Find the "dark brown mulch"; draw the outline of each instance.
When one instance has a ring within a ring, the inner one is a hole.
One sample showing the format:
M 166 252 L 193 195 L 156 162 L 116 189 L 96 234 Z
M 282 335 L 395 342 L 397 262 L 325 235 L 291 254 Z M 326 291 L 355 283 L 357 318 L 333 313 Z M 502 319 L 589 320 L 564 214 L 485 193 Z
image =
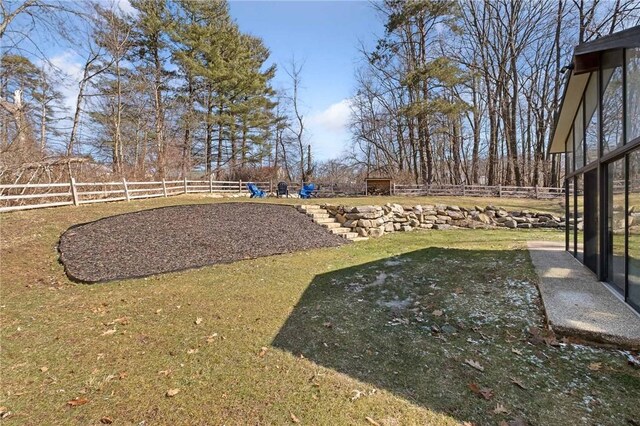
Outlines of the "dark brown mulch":
M 337 246 L 344 244 L 346 240 L 329 232 L 289 206 L 254 203 L 222 203 L 218 204 L 178 206 L 161 208 L 114 216 L 70 228 L 61 237 L 59 245 L 60 259 L 68 276 L 75 281 L 92 282 L 141 277 L 167 272 L 315 248 Z

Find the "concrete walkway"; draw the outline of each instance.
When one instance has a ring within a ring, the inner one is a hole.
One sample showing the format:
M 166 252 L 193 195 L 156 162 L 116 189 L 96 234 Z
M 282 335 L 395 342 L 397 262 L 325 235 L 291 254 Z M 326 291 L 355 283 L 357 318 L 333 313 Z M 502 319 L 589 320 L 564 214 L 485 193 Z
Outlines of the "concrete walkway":
M 558 335 L 578 337 L 593 342 L 611 344 L 627 348 L 640 348 L 640 317 L 608 288 L 586 267 L 580 263 L 569 253 L 564 250 L 564 243 L 550 242 L 528 242 L 529 252 L 540 282 L 539 286 L 549 325 Z

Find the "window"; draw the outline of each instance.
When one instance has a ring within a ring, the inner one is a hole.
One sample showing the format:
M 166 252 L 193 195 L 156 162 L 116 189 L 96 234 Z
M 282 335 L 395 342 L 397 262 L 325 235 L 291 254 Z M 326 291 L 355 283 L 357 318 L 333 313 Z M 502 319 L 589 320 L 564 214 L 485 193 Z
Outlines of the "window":
M 567 182 L 568 202 L 567 229 L 567 237 L 568 249 L 575 257 L 575 196 L 574 185 L 575 177 L 570 177 Z
M 576 224 L 575 228 L 576 236 L 576 249 L 575 256 L 580 262 L 584 263 L 584 175 L 581 174 L 576 177 L 576 215 L 575 220 Z
M 598 105 L 598 73 L 596 72 L 591 74 L 584 98 L 585 116 L 585 135 L 586 163 L 587 165 L 598 159 L 598 113 L 597 109 Z
M 625 189 L 625 159 L 623 158 L 607 165 L 607 193 L 608 197 L 607 204 L 608 211 L 607 220 L 607 225 L 608 233 L 607 238 L 608 254 L 607 263 L 608 269 L 607 280 L 623 292 L 625 287 Z
M 574 150 L 575 154 L 574 159 L 575 167 L 576 171 L 584 166 L 584 137 L 583 114 L 583 107 L 581 102 L 580 108 L 579 108 L 575 119 L 573 128 L 574 132 Z
M 623 145 L 623 83 L 622 58 L 621 51 L 611 51 L 603 53 L 602 62 L 602 151 L 605 154 Z
M 640 137 L 640 48 L 626 49 L 626 114 L 627 142 Z
M 571 132 L 565 144 L 565 153 L 566 151 L 565 158 L 565 176 L 573 172 L 573 133 Z
M 628 155 L 629 186 L 628 191 L 628 202 L 629 206 L 628 215 L 628 296 L 628 301 L 640 309 L 640 149 L 638 149 Z

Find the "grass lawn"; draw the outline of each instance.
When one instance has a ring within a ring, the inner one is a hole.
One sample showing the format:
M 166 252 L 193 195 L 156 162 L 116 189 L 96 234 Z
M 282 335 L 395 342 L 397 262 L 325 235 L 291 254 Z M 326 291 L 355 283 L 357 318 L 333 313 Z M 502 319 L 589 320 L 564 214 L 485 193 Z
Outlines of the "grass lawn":
M 544 341 L 542 313 L 535 284 L 536 278 L 525 247 L 527 239 L 564 240 L 564 233 L 551 230 L 461 230 L 400 233 L 345 246 L 263 258 L 147 278 L 91 285 L 69 283 L 57 261 L 56 241 L 68 226 L 119 213 L 179 203 L 213 202 L 207 198 L 177 197 L 136 202 L 58 208 L 1 215 L 0 406 L 11 413 L 3 424 L 98 424 L 112 420 L 114 424 L 221 424 L 398 425 L 417 424 L 450 425 L 466 422 L 481 425 L 521 419 L 536 425 L 627 424 L 640 418 L 640 370 L 630 366 L 618 351 Z M 558 211 L 549 201 L 454 199 L 443 201 L 465 206 L 477 204 Z M 403 204 L 434 203 L 440 199 L 401 199 Z M 383 204 L 387 199 L 355 199 L 359 203 Z

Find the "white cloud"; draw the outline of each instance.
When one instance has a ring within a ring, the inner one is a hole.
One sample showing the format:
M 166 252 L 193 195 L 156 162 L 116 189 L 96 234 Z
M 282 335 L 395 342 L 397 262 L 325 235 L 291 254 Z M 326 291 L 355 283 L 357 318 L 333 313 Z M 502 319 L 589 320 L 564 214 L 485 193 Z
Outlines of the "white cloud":
M 79 88 L 77 88 L 82 77 L 83 70 L 83 66 L 77 54 L 71 50 L 67 50 L 50 58 L 51 64 L 65 75 L 64 81 L 64 85 L 58 88 L 65 98 L 64 104 L 73 112 L 75 106 L 76 100 Z
M 351 103 L 350 99 L 344 99 L 336 103 L 330 105 L 325 109 L 319 112 L 310 114 L 306 121 L 306 125 L 309 131 L 310 141 L 314 155 L 319 160 L 325 160 L 339 157 L 348 148 L 351 137 L 348 127 L 350 115 L 350 107 Z
M 129 0 L 116 0 L 116 3 L 117 7 L 125 13 L 131 15 L 135 15 L 137 14 L 137 10 L 130 4 Z
M 326 132 L 343 133 L 347 128 L 349 122 L 351 99 L 344 99 L 339 102 L 333 104 L 324 110 L 320 112 L 311 115 L 308 119 L 308 124 L 316 128 L 320 128 Z

